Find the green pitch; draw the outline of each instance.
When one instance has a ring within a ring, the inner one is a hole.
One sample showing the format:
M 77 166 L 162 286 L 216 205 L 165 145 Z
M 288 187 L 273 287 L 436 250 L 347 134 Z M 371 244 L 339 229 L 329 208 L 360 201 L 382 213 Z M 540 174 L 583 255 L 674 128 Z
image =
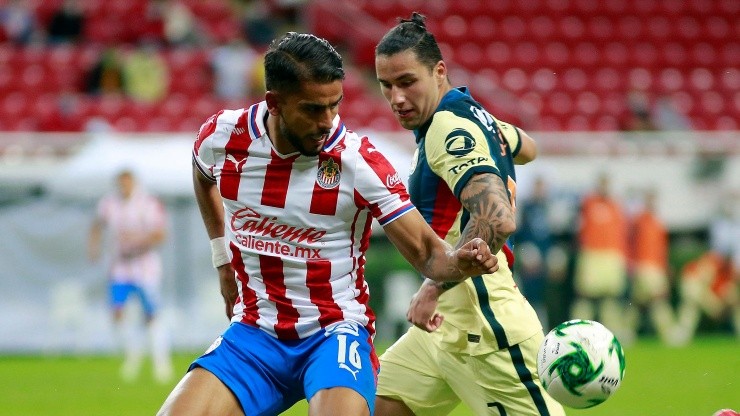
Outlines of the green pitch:
M 681 348 L 668 348 L 652 340 L 645 340 L 625 349 L 627 365 L 625 378 L 621 387 L 608 401 L 592 409 L 567 411 L 569 415 L 608 415 L 631 416 L 654 415 L 689 416 L 709 416 L 720 408 L 740 409 L 740 342 L 727 336 L 697 339 L 692 346 Z M 7 416 L 154 415 L 173 385 L 160 386 L 153 383 L 146 373 L 142 374 L 141 381 L 131 385 L 120 382 L 117 375 L 119 360 L 114 357 L 67 357 L 1 356 L 0 364 L 0 414 Z M 178 354 L 175 365 L 183 372 L 194 357 L 194 354 Z M 284 415 L 306 415 L 306 405 L 302 401 Z M 472 415 L 463 407 L 459 407 L 452 415 L 457 416 Z

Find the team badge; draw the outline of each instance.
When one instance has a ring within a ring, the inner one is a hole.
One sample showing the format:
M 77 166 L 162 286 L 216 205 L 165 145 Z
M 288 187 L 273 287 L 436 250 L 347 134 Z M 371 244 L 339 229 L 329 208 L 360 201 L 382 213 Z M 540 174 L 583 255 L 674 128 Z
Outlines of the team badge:
M 339 185 L 340 178 L 341 174 L 339 164 L 332 159 L 322 161 L 317 174 L 317 182 L 322 188 L 327 189 L 332 189 Z
M 457 128 L 448 134 L 445 140 L 445 146 L 447 153 L 455 157 L 462 157 L 472 152 L 476 144 L 475 140 L 467 130 L 461 128 Z

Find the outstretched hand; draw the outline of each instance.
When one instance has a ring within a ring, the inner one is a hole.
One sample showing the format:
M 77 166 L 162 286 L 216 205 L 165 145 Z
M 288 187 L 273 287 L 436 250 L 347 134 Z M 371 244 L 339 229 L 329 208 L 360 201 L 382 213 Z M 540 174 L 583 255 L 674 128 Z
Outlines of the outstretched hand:
M 480 238 L 474 238 L 455 251 L 457 266 L 458 270 L 466 277 L 493 273 L 499 269 L 498 258 L 491 251 L 486 242 Z

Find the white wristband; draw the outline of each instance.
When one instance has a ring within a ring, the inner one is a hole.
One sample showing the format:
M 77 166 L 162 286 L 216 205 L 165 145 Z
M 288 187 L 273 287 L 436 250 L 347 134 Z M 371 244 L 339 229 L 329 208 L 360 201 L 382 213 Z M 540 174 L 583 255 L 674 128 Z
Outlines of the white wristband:
M 231 262 L 226 248 L 226 241 L 225 237 L 218 237 L 210 240 L 210 244 L 212 253 L 212 262 L 214 269 Z

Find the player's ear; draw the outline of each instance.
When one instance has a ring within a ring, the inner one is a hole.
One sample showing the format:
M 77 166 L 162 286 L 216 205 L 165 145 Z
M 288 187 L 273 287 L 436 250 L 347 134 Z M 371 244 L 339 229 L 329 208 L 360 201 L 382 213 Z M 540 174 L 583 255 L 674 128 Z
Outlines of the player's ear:
M 279 103 L 279 94 L 274 91 L 267 91 L 265 95 L 265 99 L 269 113 L 274 116 L 278 116 L 280 112 Z
M 447 77 L 447 70 L 445 62 L 441 59 L 435 66 L 433 70 L 435 76 L 438 82 L 439 83 L 443 82 Z

